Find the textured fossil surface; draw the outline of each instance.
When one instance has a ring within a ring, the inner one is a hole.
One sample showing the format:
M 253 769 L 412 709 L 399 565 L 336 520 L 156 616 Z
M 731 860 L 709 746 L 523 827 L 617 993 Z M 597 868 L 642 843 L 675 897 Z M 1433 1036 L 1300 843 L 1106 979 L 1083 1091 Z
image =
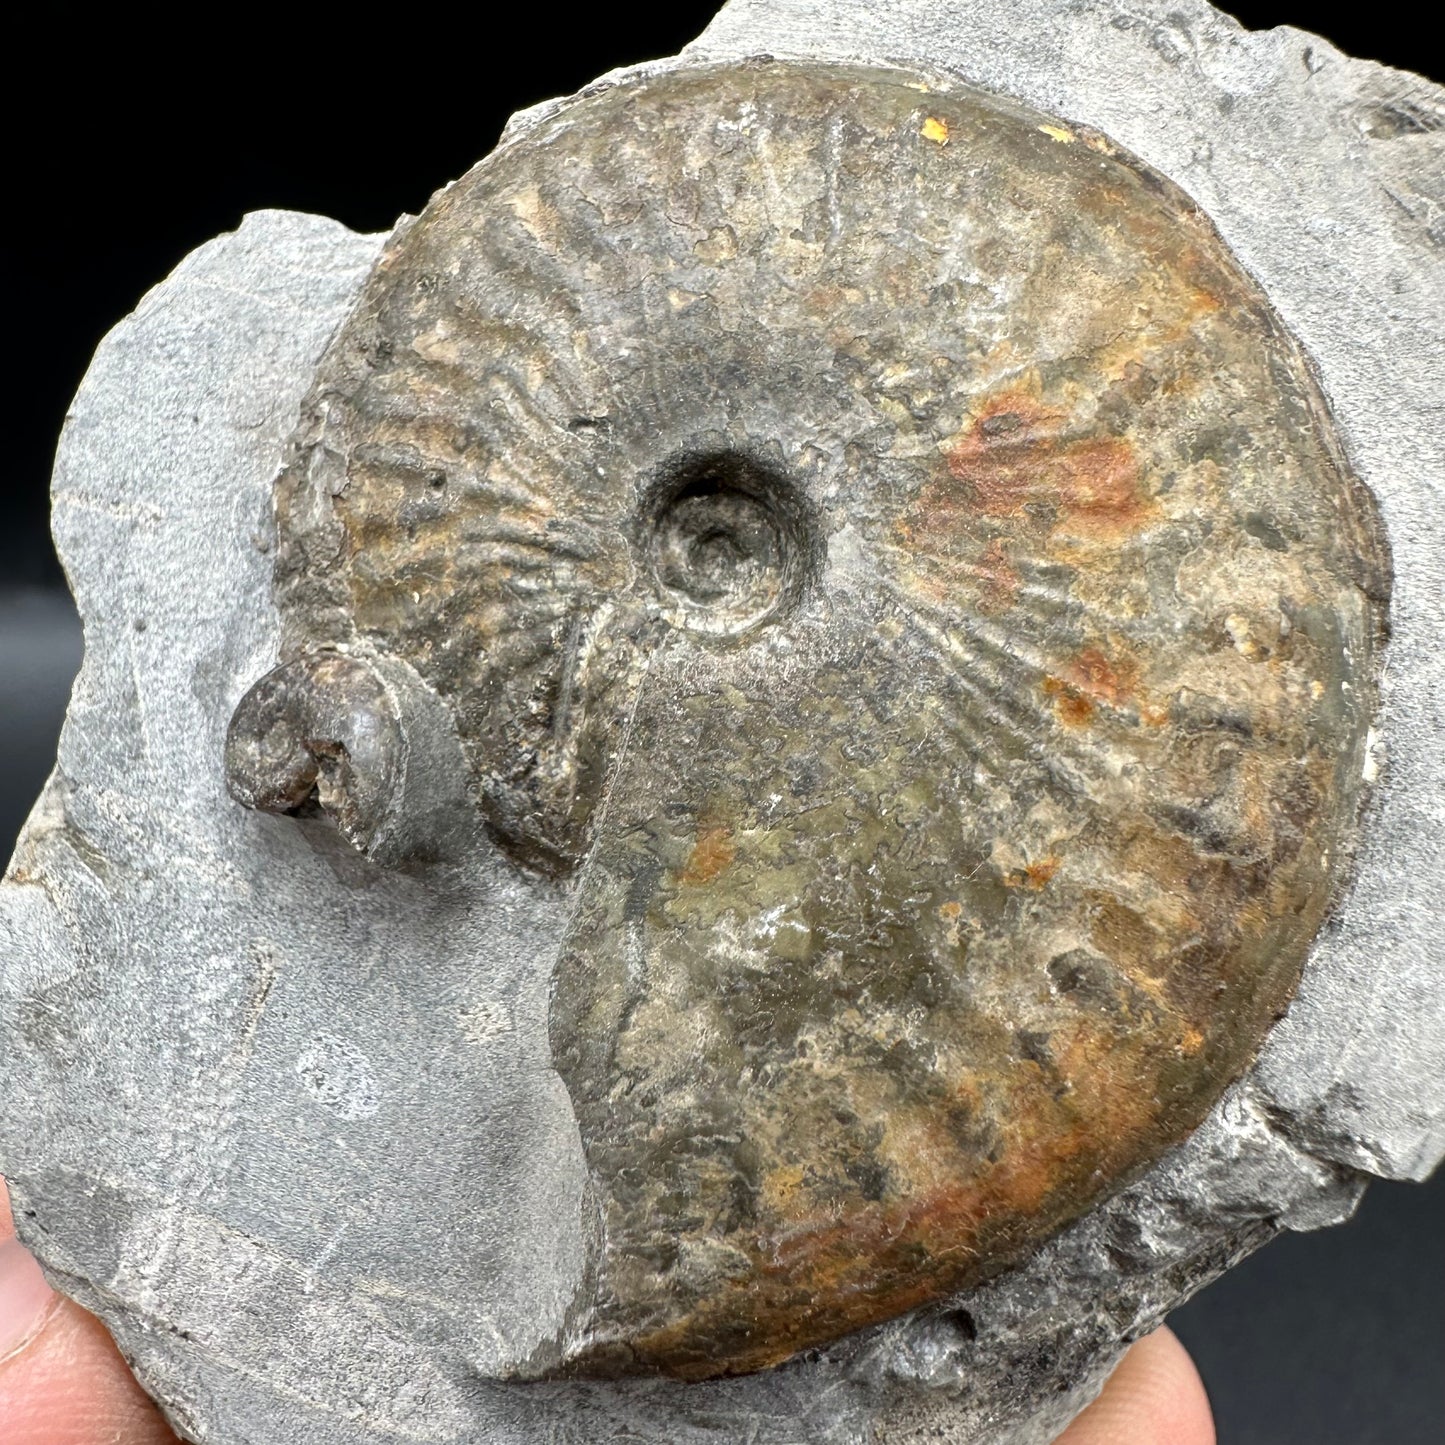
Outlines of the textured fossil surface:
M 362 847 L 387 804 L 396 736 L 370 668 L 399 658 L 450 707 L 489 829 L 519 867 L 548 876 L 573 898 L 553 985 L 551 1045 L 581 1125 L 597 1201 L 599 1249 L 563 1355 L 570 1370 L 710 1375 L 755 1369 L 979 1281 L 1058 1228 L 1196 1126 L 1284 1008 L 1351 849 L 1389 567 L 1371 499 L 1344 471 L 1314 381 L 1258 291 L 1182 193 L 1096 135 L 963 88 L 893 70 L 756 62 L 642 79 L 603 90 L 484 162 L 396 235 L 320 368 L 278 496 L 285 664 L 242 704 L 230 745 L 238 796 L 283 812 L 312 789 Z

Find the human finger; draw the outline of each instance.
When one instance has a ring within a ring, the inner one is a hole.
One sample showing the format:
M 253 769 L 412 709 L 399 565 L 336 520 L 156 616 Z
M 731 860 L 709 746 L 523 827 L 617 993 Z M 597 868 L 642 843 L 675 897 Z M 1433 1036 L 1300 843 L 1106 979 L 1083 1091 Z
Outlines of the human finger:
M 1059 1439 L 1056 1445 L 1215 1445 L 1216 1436 L 1207 1393 L 1192 1360 L 1174 1334 L 1166 1327 L 1137 1342 L 1127 1353 L 1106 1384 L 1099 1398 L 1088 1407 Z
M 50 1289 L 37 1265 L 15 1236 L 8 1198 L 0 1180 L 0 1408 L 4 1445 L 178 1445 L 155 1406 L 141 1391 L 104 1327 L 91 1315 Z

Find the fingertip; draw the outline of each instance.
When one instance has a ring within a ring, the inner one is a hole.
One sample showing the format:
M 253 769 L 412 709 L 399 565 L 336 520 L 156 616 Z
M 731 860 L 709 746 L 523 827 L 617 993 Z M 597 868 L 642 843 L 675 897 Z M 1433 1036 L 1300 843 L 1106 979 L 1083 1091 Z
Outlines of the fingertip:
M 1216 1435 L 1207 1393 L 1192 1359 L 1172 1331 L 1164 1326 L 1132 1347 L 1111 1376 L 1099 1398 L 1081 1414 L 1060 1439 L 1057 1445 L 1216 1445 Z
M 50 1289 L 39 1268 L 13 1236 L 0 1242 L 0 1437 L 6 1445 L 177 1445 L 157 1409 L 140 1389 L 100 1321 Z
M 13 1235 L 0 1241 L 0 1365 L 24 1350 L 39 1333 L 56 1307 L 58 1300 L 35 1261 Z

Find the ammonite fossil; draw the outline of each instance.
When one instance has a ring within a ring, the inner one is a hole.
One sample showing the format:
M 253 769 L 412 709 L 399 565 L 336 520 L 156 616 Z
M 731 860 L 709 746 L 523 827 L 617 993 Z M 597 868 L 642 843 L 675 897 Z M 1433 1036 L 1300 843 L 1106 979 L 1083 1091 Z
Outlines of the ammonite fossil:
M 1370 501 L 1343 466 L 1311 374 L 1256 287 L 1183 194 L 1100 137 L 1001 100 L 902 71 L 765 61 L 665 73 L 596 90 L 488 158 L 398 232 L 319 371 L 277 493 L 284 661 L 237 710 L 227 757 L 236 795 L 273 811 L 325 807 L 359 847 L 384 863 L 448 856 L 417 735 L 455 726 L 470 795 L 498 849 L 573 900 L 554 979 L 551 1046 L 578 1118 L 594 1184 L 596 1259 L 570 1335 L 542 1370 L 699 1376 L 754 1370 L 955 1291 L 1004 1267 L 1183 1138 L 1245 1066 L 1287 1001 L 1349 857 L 1389 569 Z

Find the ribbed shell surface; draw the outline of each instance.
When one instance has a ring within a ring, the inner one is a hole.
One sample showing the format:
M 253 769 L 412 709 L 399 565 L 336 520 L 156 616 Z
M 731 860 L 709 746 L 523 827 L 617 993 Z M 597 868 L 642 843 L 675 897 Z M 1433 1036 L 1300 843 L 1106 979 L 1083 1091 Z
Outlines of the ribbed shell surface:
M 1388 566 L 1370 499 L 1347 473 L 1307 365 L 1250 279 L 1183 194 L 1099 136 L 953 84 L 897 71 L 759 61 L 631 80 L 577 100 L 480 164 L 399 231 L 322 366 L 277 493 L 287 655 L 335 647 L 402 657 L 451 708 L 489 829 L 519 867 L 574 895 L 573 921 L 555 966 L 551 1048 L 575 1107 L 595 1186 L 597 1259 L 553 1368 L 700 1376 L 757 1369 L 995 1273 L 1154 1159 L 1199 1122 L 1284 1008 L 1346 865 L 1359 804 Z

